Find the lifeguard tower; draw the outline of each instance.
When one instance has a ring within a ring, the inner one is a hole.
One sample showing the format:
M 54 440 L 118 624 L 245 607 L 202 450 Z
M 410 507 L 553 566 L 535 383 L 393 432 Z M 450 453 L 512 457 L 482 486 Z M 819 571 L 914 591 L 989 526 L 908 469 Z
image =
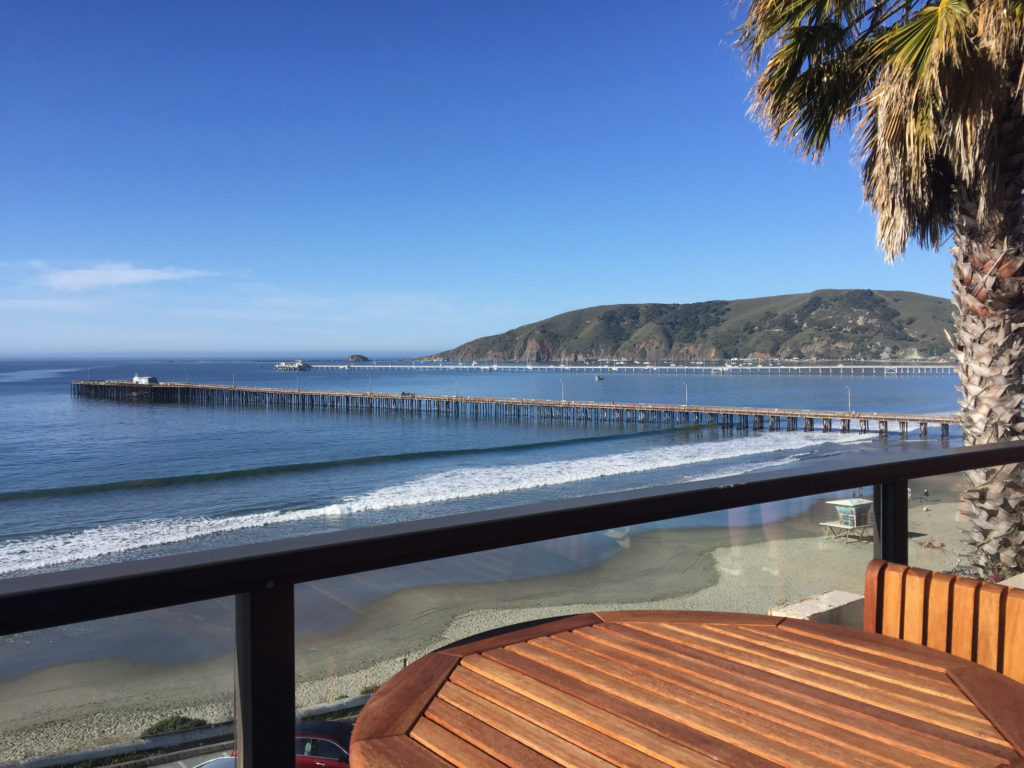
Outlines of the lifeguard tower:
M 854 538 L 864 541 L 869 533 L 873 537 L 874 520 L 871 512 L 872 500 L 863 498 L 850 498 L 825 501 L 835 507 L 839 518 L 834 521 L 820 523 L 823 529 L 825 539 L 842 539 L 847 542 Z

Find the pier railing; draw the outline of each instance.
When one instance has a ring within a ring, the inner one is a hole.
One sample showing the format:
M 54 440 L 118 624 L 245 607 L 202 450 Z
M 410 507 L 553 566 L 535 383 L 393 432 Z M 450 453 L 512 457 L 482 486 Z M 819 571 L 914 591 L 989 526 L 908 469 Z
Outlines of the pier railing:
M 672 426 L 688 424 L 712 426 L 727 430 L 805 431 L 877 433 L 888 436 L 891 424 L 901 437 L 908 437 L 916 424 L 919 437 L 927 437 L 929 426 L 938 426 L 941 439 L 949 436 L 949 426 L 961 423 L 959 414 L 921 414 L 739 406 L 723 406 L 682 403 L 637 403 L 447 395 L 433 394 L 333 391 L 172 383 L 145 384 L 126 381 L 72 381 L 72 392 L 75 396 L 116 401 L 165 404 L 331 411 L 367 411 L 383 413 L 434 415 L 458 418 L 489 418 L 509 421 L 548 420 L 655 424 Z
M 908 562 L 908 481 L 914 479 L 1024 461 L 1024 442 L 941 450 L 910 457 L 840 457 L 797 471 L 750 474 L 701 482 L 542 503 L 144 560 L 0 580 L 0 636 L 231 595 L 236 600 L 236 739 L 244 768 L 274 768 L 292 764 L 295 706 L 294 585 L 311 581 L 565 536 L 873 485 L 876 514 L 875 556 L 899 563 Z

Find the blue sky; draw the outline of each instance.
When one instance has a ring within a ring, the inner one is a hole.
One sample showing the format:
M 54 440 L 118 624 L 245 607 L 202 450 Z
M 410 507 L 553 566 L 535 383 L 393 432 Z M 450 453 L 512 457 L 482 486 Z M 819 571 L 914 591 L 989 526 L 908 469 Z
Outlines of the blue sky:
M 0 3 L 0 331 L 0 355 L 258 354 L 314 357 L 441 351 L 474 338 L 586 306 L 631 302 L 698 302 L 838 288 L 894 289 L 949 296 L 949 255 L 912 249 L 894 266 L 883 262 L 846 138 L 839 136 L 822 166 L 802 163 L 784 146 L 773 146 L 747 112 L 748 77 L 730 42 L 732 0 L 545 0 L 230 2 L 41 1 Z

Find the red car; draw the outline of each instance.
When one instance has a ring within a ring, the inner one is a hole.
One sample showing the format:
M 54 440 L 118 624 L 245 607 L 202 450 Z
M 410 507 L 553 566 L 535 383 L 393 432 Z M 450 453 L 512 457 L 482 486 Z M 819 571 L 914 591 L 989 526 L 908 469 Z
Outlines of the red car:
M 341 721 L 298 721 L 296 725 L 295 748 L 295 768 L 349 768 L 349 748 L 353 724 Z M 209 768 L 221 768 L 217 760 L 234 763 L 234 757 L 212 760 Z
M 299 721 L 296 725 L 296 736 L 295 741 L 296 757 L 295 768 L 349 768 L 349 748 L 353 724 L 340 721 Z

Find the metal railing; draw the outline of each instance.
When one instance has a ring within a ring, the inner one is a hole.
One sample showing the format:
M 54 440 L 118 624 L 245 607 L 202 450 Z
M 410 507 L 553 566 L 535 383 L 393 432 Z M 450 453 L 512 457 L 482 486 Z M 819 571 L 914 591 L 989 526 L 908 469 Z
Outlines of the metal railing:
M 872 485 L 876 517 L 875 556 L 897 563 L 907 563 L 908 480 L 1024 461 L 1024 441 L 894 456 L 839 457 L 815 463 L 811 469 L 749 474 L 699 482 L 550 502 L 270 542 L 0 580 L 0 636 L 231 595 L 236 599 L 236 741 L 244 768 L 274 768 L 292 764 L 295 702 L 294 586 L 299 583 L 537 541 Z

